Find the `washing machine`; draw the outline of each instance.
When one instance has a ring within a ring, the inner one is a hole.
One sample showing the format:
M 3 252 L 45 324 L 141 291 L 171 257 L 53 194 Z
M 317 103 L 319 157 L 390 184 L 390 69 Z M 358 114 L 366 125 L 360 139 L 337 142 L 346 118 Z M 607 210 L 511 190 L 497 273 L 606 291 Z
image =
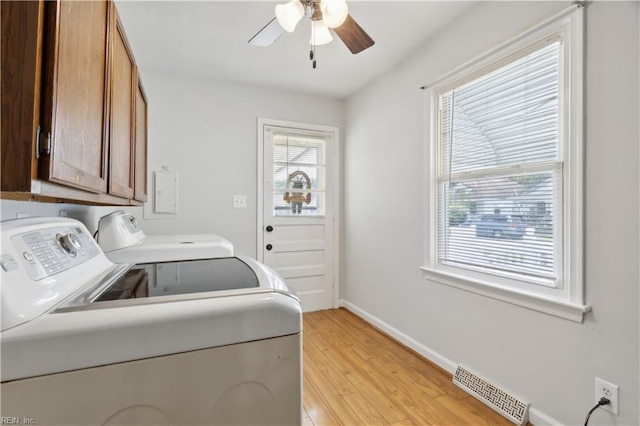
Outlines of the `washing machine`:
M 233 246 L 231 242 L 220 236 L 212 234 L 165 235 L 147 236 L 134 216 L 120 209 L 102 217 L 99 221 L 96 238 L 101 248 L 113 263 L 128 263 L 155 262 L 175 260 L 187 260 L 227 257 L 233 256 Z
M 299 300 L 278 274 L 253 259 L 238 256 L 165 262 L 113 264 L 104 254 L 83 224 L 73 219 L 57 218 L 29 218 L 1 222 L 2 242 L 0 257 L 1 291 L 0 373 L 1 417 L 22 424 L 146 424 L 163 425 L 302 424 L 302 395 L 301 346 L 302 316 Z

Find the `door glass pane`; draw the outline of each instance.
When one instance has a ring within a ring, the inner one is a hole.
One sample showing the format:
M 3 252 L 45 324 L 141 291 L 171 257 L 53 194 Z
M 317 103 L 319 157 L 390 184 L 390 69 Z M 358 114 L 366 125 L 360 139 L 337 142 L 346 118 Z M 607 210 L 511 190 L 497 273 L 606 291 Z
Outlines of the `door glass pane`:
M 273 168 L 274 172 L 273 181 L 273 196 L 274 216 L 316 216 L 325 214 L 325 201 L 326 161 L 325 157 L 326 143 L 324 139 L 304 136 L 274 135 L 273 144 Z

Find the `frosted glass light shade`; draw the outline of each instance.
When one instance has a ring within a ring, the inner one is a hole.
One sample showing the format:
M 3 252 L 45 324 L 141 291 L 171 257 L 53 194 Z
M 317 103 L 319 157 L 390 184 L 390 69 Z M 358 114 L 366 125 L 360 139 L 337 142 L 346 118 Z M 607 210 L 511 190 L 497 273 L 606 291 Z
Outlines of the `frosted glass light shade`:
M 275 8 L 275 12 L 277 20 L 284 30 L 288 32 L 293 32 L 297 24 L 304 15 L 304 8 L 302 4 L 299 0 L 292 0 L 287 3 L 277 5 Z
M 328 28 L 334 28 L 338 27 L 343 24 L 346 19 L 348 15 L 348 8 L 347 4 L 345 0 L 321 0 L 320 5 L 320 9 L 323 15 L 323 20 Z
M 333 39 L 333 38 L 326 24 L 321 20 L 317 21 L 312 21 L 312 29 L 311 33 L 310 44 L 315 46 L 324 45 L 330 43 Z

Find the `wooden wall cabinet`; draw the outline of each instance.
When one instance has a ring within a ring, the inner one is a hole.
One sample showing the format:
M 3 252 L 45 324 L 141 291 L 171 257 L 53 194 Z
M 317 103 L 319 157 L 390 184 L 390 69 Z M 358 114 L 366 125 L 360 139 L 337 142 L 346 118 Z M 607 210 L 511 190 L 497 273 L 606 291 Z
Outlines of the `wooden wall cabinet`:
M 142 159 L 136 148 L 137 118 L 138 78 L 136 64 L 114 4 L 111 0 L 77 1 L 58 0 L 1 2 L 2 36 L 2 198 L 118 205 L 140 204 L 141 198 L 134 195 L 136 163 L 146 164 L 146 148 Z
M 40 118 L 41 74 L 42 62 L 40 53 L 42 48 L 42 32 L 38 30 L 43 26 L 44 10 L 44 3 L 35 1 L 13 2 L 0 2 L 1 80 L 1 165 L 1 189 L 22 192 L 31 192 L 31 181 L 37 177 L 37 163 L 34 143 Z
M 45 2 L 45 30 L 43 87 L 40 142 L 40 177 L 45 180 L 98 193 L 107 193 L 108 131 L 109 89 L 109 40 L 111 7 L 109 3 L 104 1 L 82 2 Z
M 148 125 L 147 114 L 147 99 L 141 82 L 138 78 L 136 91 L 135 142 L 135 156 L 134 199 L 141 202 L 147 201 L 147 129 Z
M 134 158 L 135 148 L 134 144 L 135 132 L 135 105 L 137 85 L 137 72 L 134 59 L 130 49 L 119 16 L 115 13 L 115 28 L 112 47 L 112 73 L 110 131 L 109 193 L 126 198 L 133 198 L 134 190 Z

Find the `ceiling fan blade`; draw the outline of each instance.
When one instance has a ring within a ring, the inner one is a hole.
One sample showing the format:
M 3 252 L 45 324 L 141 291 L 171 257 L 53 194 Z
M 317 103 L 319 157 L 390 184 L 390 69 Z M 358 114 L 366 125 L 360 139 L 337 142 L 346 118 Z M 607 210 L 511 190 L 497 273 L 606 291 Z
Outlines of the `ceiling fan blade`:
M 374 45 L 374 41 L 357 23 L 349 14 L 344 23 L 338 27 L 333 29 L 338 36 L 354 55 Z
M 256 46 L 265 47 L 272 45 L 280 36 L 284 31 L 275 17 L 248 41 L 248 43 Z

